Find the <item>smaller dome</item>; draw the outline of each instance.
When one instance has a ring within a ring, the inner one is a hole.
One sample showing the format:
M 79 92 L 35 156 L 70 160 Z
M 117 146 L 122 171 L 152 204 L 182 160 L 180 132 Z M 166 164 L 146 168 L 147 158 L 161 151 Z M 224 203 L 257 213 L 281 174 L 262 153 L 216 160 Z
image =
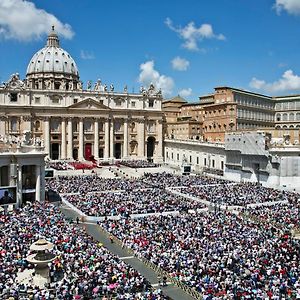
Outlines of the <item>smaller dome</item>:
M 75 62 L 68 52 L 61 48 L 59 44 L 59 40 L 53 25 L 51 32 L 49 33 L 46 46 L 34 54 L 28 65 L 26 75 L 41 73 L 55 73 L 73 75 L 79 78 L 79 73 Z

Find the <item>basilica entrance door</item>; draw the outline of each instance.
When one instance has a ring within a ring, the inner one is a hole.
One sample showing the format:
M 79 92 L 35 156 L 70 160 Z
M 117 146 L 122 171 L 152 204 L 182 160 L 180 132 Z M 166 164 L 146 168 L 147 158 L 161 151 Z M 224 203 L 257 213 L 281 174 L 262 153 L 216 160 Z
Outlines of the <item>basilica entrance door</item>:
M 121 143 L 115 143 L 114 148 L 114 156 L 116 159 L 120 159 L 121 157 Z
M 86 160 L 90 160 L 90 159 L 92 155 L 92 145 L 91 143 L 87 143 L 86 145 L 85 143 L 85 154 L 84 156 Z

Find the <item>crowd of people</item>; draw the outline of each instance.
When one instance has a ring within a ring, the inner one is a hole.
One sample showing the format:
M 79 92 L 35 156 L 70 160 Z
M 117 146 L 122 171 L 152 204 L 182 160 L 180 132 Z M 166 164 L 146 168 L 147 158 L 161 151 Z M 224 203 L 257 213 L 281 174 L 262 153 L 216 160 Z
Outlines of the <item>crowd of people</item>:
M 139 179 L 133 179 L 111 178 L 103 178 L 99 176 L 95 175 L 85 175 L 81 176 L 60 176 L 47 180 L 46 184 L 46 188 L 54 190 L 60 193 L 76 193 L 85 194 L 89 192 L 113 191 L 124 190 L 131 190 L 148 188 L 150 186 L 148 184 L 143 182 L 143 180 Z
M 149 168 L 158 167 L 158 164 L 154 163 L 155 162 L 150 162 L 146 160 L 123 160 L 118 163 L 118 164 L 126 166 L 132 168 Z
M 152 185 L 160 188 L 188 186 L 201 185 L 221 184 L 225 184 L 228 182 L 227 181 L 220 179 L 211 177 L 207 177 L 198 175 L 175 175 L 170 173 L 164 172 L 160 172 L 162 173 L 145 173 L 144 178 L 144 182 L 146 182 Z
M 182 193 L 217 204 L 221 205 L 232 206 L 243 206 L 249 204 L 277 201 L 299 199 L 300 195 L 292 192 L 282 191 L 270 188 L 264 187 L 255 183 L 243 183 L 239 184 L 230 184 L 210 186 L 190 186 L 186 188 L 177 189 Z
M 48 161 L 50 162 L 46 162 L 46 168 L 52 168 L 56 170 L 68 170 L 73 169 L 75 168 L 71 167 L 69 163 L 65 161 Z
M 67 221 L 57 208 L 49 204 L 41 205 L 35 204 L 30 206 L 26 206 L 22 209 L 10 212 L 8 214 L 0 213 L 0 298 L 18 300 L 24 293 L 30 299 L 40 300 L 57 299 L 65 300 L 80 299 L 84 300 L 99 299 L 139 299 L 144 300 L 149 299 L 153 300 L 166 299 L 160 290 L 152 290 L 148 281 L 135 270 L 110 252 L 100 243 L 96 241 L 81 228 Z M 36 286 L 31 281 L 22 283 L 17 280 L 18 274 L 28 268 L 34 268 L 26 259 L 30 252 L 29 248 L 31 244 L 42 237 L 54 244 L 53 254 L 57 255 L 50 268 L 50 277 L 51 281 L 45 288 Z
M 184 211 L 200 209 L 206 207 L 198 201 L 192 200 L 188 200 L 180 196 L 178 196 L 164 190 L 155 188 L 151 188 L 149 189 L 145 189 L 122 192 L 91 193 L 79 196 L 77 195 L 69 195 L 65 196 L 65 199 L 74 205 L 87 215 L 96 217 L 109 216 L 116 216 L 116 215 L 125 217 L 131 214 L 140 214 L 157 213 L 173 211 Z
M 289 234 L 276 229 L 268 223 L 263 226 L 259 223 L 238 216 L 228 212 L 213 212 L 197 214 L 184 214 L 177 216 L 154 216 L 137 219 L 106 220 L 99 223 L 103 228 L 121 240 L 139 256 L 143 257 L 165 270 L 169 275 L 194 288 L 203 295 L 203 299 L 300 299 L 300 242 L 291 238 Z
M 283 228 L 290 229 L 295 229 L 300 228 L 300 199 L 296 197 L 290 197 L 288 203 L 279 203 L 275 205 L 267 206 L 262 206 L 258 208 L 260 209 L 254 208 L 243 208 L 242 212 L 253 217 L 264 221 L 265 222 L 274 224 L 275 226 L 279 226 Z

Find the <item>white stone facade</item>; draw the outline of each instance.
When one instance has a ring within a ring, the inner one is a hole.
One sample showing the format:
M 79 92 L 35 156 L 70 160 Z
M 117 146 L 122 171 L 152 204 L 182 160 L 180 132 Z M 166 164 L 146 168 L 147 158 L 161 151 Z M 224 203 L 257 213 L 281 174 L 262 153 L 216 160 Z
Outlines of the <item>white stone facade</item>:
M 19 206 L 28 201 L 45 201 L 45 162 L 44 164 L 45 153 L 39 149 L 30 148 L 26 149 L 21 147 L 17 149 L 12 149 L 11 147 L 5 151 L 1 148 L 0 157 L 0 188 L 9 187 L 16 188 L 16 205 Z
M 163 155 L 163 115 L 161 107 L 162 99 L 162 93 L 152 85 L 147 89 L 143 89 L 137 94 L 128 92 L 126 86 L 122 92 L 115 92 L 113 84 L 109 87 L 98 80 L 93 87 L 91 82 L 87 82 L 87 88 L 83 89 L 75 63 L 68 53 L 59 46 L 59 40 L 53 28 L 48 37 L 47 45 L 33 56 L 28 65 L 26 79 L 22 81 L 17 73 L 11 76 L 10 80 L 0 87 L 0 135 L 20 136 L 25 131 L 30 131 L 34 138 L 41 140 L 50 159 L 76 159 L 81 160 L 94 158 L 99 159 L 144 159 L 149 158 L 161 163 Z
M 224 144 L 206 143 L 198 141 L 177 140 L 167 139 L 166 138 L 164 150 L 165 162 L 171 166 L 179 168 L 185 163 L 190 164 L 193 172 L 200 173 L 204 172 L 210 174 L 214 174 L 219 175 L 223 174 L 224 167 L 226 158 L 225 155 Z

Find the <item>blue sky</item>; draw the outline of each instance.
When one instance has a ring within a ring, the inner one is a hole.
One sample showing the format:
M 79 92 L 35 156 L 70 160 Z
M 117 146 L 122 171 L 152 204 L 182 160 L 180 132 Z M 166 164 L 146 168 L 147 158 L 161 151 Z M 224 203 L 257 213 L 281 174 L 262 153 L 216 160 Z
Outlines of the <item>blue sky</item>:
M 112 0 L 108 1 L 96 0 L 34 0 L 30 1 L 14 0 L 0 0 L 0 7 L 0 81 L 6 81 L 12 73 L 19 72 L 24 79 L 28 62 L 34 53 L 44 46 L 46 37 L 51 25 L 55 24 L 61 40 L 61 46 L 70 53 L 77 63 L 82 81 L 92 80 L 94 82 L 99 78 L 108 85 L 113 83 L 116 89 L 121 91 L 126 84 L 129 91 L 138 91 L 141 85 L 147 86 L 151 81 L 162 89 L 166 98 L 179 94 L 191 101 L 197 101 L 198 96 L 212 92 L 214 87 L 225 85 L 273 95 L 291 94 L 300 93 L 300 0 L 126 0 Z

